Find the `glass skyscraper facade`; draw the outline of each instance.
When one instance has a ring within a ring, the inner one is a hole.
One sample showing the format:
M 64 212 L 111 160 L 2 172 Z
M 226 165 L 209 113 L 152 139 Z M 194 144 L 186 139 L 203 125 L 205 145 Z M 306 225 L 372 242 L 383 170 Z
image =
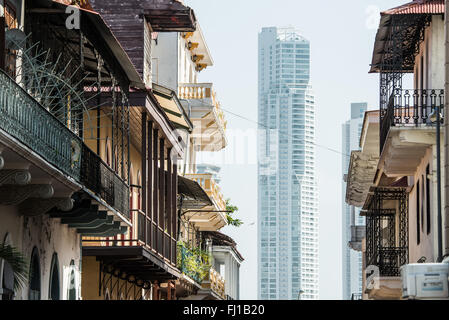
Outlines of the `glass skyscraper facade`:
M 315 173 L 315 103 L 310 84 L 310 43 L 293 28 L 271 28 L 263 28 L 259 36 L 259 96 L 258 119 L 259 124 L 258 149 L 258 299 L 274 300 L 319 299 L 318 223 L 318 196 Z
M 350 300 L 353 294 L 362 294 L 362 253 L 353 250 L 348 246 L 351 239 L 352 210 L 354 210 L 356 225 L 365 225 L 365 220 L 360 215 L 360 208 L 352 208 L 346 202 L 346 182 L 343 181 L 342 190 L 342 259 L 343 263 L 342 268 L 343 300 Z M 350 161 L 350 155 L 352 150 L 359 150 L 359 142 L 363 123 L 364 115 L 367 110 L 367 103 L 351 103 L 351 119 L 345 122 L 342 126 L 342 173 L 347 174 Z

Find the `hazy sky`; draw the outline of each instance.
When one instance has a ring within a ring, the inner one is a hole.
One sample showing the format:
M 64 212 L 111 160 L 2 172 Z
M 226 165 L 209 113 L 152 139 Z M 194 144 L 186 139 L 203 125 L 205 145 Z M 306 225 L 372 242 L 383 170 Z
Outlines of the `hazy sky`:
M 257 175 L 255 137 L 257 125 L 257 48 L 258 34 L 264 26 L 293 26 L 302 31 L 304 37 L 311 41 L 311 68 L 312 84 L 316 98 L 316 131 L 317 144 L 325 147 L 317 147 L 317 175 L 319 187 L 320 233 L 320 299 L 342 299 L 341 266 L 341 187 L 342 181 L 341 154 L 326 149 L 341 150 L 341 126 L 350 116 L 350 102 L 368 102 L 371 110 L 378 108 L 378 76 L 368 74 L 374 40 L 378 24 L 379 11 L 408 2 L 407 0 L 352 0 L 336 1 L 328 0 L 316 1 L 294 0 L 187 0 L 186 4 L 194 8 L 216 65 L 201 72 L 200 81 L 213 83 L 226 114 L 230 135 L 229 144 L 225 156 L 214 155 L 204 161 L 215 162 L 222 166 L 222 193 L 240 208 L 239 216 L 246 224 L 238 229 L 229 227 L 223 230 L 237 241 L 239 250 L 246 259 L 241 268 L 241 299 L 257 299 Z M 247 139 L 235 138 L 247 134 Z

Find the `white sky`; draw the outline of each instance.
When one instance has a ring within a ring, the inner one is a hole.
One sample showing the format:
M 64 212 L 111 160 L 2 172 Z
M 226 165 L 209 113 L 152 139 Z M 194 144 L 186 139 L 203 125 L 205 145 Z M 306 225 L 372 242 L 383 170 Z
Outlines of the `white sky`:
M 246 259 L 241 268 L 241 299 L 257 299 L 257 177 L 255 135 L 257 116 L 257 47 L 258 35 L 262 27 L 291 25 L 302 31 L 303 35 L 311 41 L 312 83 L 316 97 L 317 115 L 316 131 L 317 144 L 336 150 L 341 151 L 341 124 L 350 118 L 350 102 L 368 102 L 371 110 L 378 108 L 378 76 L 368 74 L 380 11 L 408 2 L 407 0 L 346 0 L 338 1 L 328 0 L 316 1 L 294 0 L 186 0 L 186 4 L 194 8 L 216 65 L 201 72 L 200 81 L 213 83 L 226 114 L 230 136 L 228 150 L 225 157 L 213 155 L 205 160 L 222 165 L 221 184 L 223 194 L 240 208 L 239 216 L 246 224 L 239 228 L 227 228 L 223 230 L 237 241 L 239 250 Z M 340 154 L 318 147 L 317 152 L 317 174 L 320 197 L 320 299 L 342 299 L 341 271 L 341 187 L 342 175 Z M 249 134 L 248 142 L 233 137 L 244 134 Z M 233 113 L 243 116 L 253 122 L 236 117 Z

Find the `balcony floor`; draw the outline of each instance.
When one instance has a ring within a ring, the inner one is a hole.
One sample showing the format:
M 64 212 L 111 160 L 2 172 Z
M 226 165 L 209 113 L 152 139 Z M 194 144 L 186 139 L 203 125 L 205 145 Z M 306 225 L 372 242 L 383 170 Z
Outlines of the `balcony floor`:
M 422 159 L 429 148 L 436 144 L 436 136 L 434 127 L 424 126 L 420 127 L 412 126 L 399 126 L 390 128 L 380 159 L 379 164 L 383 169 L 384 173 L 389 177 L 394 177 L 413 176 Z M 443 139 L 443 132 L 441 136 Z

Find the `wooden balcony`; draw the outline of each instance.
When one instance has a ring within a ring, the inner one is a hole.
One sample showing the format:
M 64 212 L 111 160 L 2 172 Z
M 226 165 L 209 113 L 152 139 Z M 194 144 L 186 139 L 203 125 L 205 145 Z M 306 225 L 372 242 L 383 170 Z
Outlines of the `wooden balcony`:
M 189 84 L 185 83 L 179 85 L 178 97 L 189 101 L 187 108 L 190 110 L 190 116 L 195 128 L 192 134 L 200 140 L 201 151 L 218 151 L 226 147 L 227 143 L 225 132 L 227 125 L 224 114 L 213 87 L 213 83 L 205 83 Z

